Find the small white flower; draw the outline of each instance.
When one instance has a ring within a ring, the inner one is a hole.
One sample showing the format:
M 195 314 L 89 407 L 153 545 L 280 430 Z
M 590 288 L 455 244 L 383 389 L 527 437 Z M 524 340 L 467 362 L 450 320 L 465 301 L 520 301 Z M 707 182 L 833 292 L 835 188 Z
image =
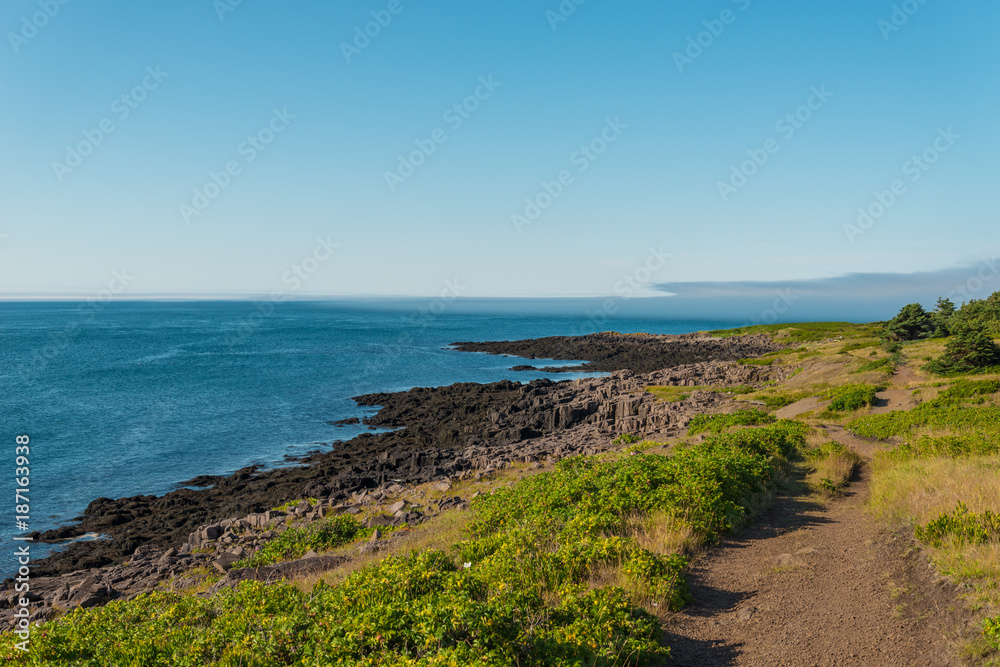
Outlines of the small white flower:
M 465 562 L 464 564 L 464 568 L 467 569 L 471 567 L 471 562 Z

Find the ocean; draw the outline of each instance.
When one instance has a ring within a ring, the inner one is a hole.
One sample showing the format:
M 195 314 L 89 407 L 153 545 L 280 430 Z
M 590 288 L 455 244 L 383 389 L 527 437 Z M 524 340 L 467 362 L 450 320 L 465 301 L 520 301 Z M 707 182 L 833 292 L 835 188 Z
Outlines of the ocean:
M 582 374 L 509 371 L 518 360 L 446 349 L 452 342 L 530 338 L 598 331 L 587 318 L 448 313 L 446 308 L 403 304 L 375 310 L 354 303 L 288 302 L 269 307 L 242 301 L 222 302 L 0 303 L 0 379 L 3 421 L 0 433 L 9 479 L 15 477 L 17 435 L 30 436 L 30 531 L 65 525 L 95 498 L 165 493 L 199 474 L 227 474 L 250 464 L 281 465 L 285 456 L 328 446 L 367 430 L 365 426 L 335 427 L 328 422 L 373 413 L 374 409 L 358 407 L 350 398 L 360 394 L 466 382 L 577 378 Z M 679 333 L 740 325 L 736 322 L 621 319 L 599 328 L 626 332 Z M 16 531 L 14 493 L 0 520 L 0 573 L 9 573 Z M 572 364 L 542 361 L 540 365 Z

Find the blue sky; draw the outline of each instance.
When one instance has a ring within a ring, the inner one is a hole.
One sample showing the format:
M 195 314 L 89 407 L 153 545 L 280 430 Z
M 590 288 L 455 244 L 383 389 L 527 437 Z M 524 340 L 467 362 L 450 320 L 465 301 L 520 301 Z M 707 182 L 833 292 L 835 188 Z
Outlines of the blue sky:
M 435 3 L 410 0 L 341 3 L 185 0 L 159 4 L 8 0 L 0 9 L 0 212 L 0 289 L 4 295 L 92 295 L 114 283 L 123 295 L 437 295 L 457 283 L 466 297 L 614 295 L 624 277 L 640 284 L 634 295 L 682 292 L 685 283 L 781 284 L 855 274 L 931 272 L 976 265 L 997 252 L 1000 67 L 1000 6 L 990 2 L 889 2 L 849 0 L 833 3 L 739 1 L 576 3 L 549 1 Z M 429 155 L 416 154 L 412 173 L 399 165 L 421 144 Z M 881 214 L 858 226 L 859 208 L 877 213 Z M 833 282 L 849 291 L 873 282 Z M 374 37 L 354 41 L 367 24 Z M 911 162 L 926 151 L 933 164 Z

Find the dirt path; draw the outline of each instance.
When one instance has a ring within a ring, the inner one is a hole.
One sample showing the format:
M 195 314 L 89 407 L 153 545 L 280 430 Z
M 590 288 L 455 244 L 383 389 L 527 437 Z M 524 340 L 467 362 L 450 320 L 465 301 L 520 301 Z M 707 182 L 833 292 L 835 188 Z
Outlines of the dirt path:
M 863 507 L 868 491 L 868 467 L 864 466 L 842 498 L 822 504 L 804 494 L 782 497 L 753 527 L 715 547 L 692 570 L 693 605 L 673 619 L 670 642 L 677 667 L 718 665 L 793 666 L 829 665 L 848 666 L 956 665 L 949 629 L 961 626 L 954 588 L 937 581 L 921 551 L 909 549 L 909 539 L 892 534 L 869 517 Z M 867 459 L 876 446 L 848 435 L 838 428 L 828 428 L 828 435 L 857 449 Z

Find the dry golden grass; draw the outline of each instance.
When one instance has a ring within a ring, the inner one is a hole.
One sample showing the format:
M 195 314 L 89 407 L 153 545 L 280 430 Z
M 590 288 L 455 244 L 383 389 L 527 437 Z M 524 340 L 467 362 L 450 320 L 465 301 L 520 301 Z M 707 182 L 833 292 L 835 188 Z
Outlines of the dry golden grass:
M 973 512 L 1000 511 L 1000 456 L 981 457 L 917 459 L 900 463 L 879 462 L 871 487 L 870 507 L 877 516 L 891 523 L 925 524 L 944 513 L 951 513 L 961 501 Z M 940 573 L 971 583 L 966 595 L 973 608 L 994 609 L 1000 605 L 1000 544 L 995 542 L 982 545 L 956 543 L 946 544 L 939 548 L 925 547 Z
M 875 475 L 871 485 L 870 507 L 879 516 L 892 522 L 926 523 L 943 513 L 953 511 L 959 502 L 965 503 L 974 512 L 989 510 L 1000 513 L 1000 456 L 983 457 L 941 458 L 916 459 L 899 463 L 877 462 Z
M 652 552 L 664 555 L 669 555 L 677 553 L 689 553 L 697 542 L 689 524 L 678 518 L 659 511 L 645 516 L 634 516 L 626 520 L 623 531 L 623 537 L 634 539 L 639 546 Z

